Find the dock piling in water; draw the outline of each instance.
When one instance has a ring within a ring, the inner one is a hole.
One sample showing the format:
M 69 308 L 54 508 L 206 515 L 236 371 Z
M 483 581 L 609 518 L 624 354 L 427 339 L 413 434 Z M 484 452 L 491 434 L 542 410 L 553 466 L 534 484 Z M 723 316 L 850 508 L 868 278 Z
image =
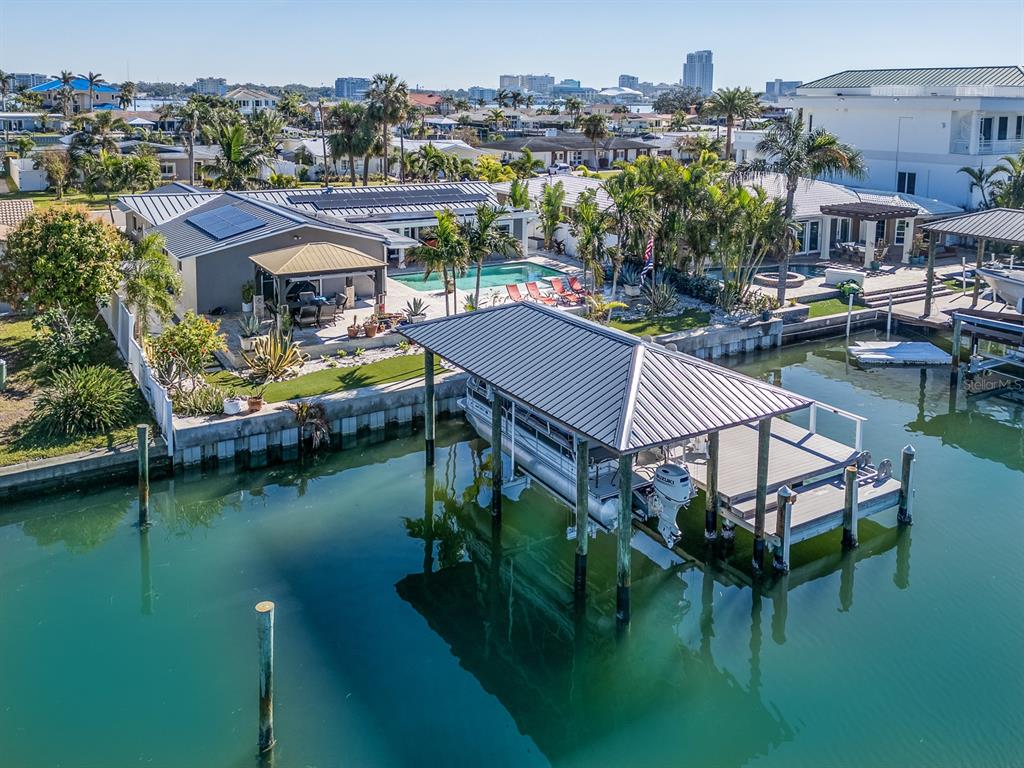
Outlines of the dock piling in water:
M 769 449 L 771 437 L 771 417 L 762 419 L 758 423 L 758 447 L 757 452 L 755 517 L 754 534 L 754 543 L 752 561 L 752 570 L 756 576 L 763 571 L 764 563 L 765 539 L 765 521 L 767 505 L 767 486 L 769 462 Z
M 274 643 L 274 618 L 275 604 L 270 601 L 262 601 L 255 606 L 257 617 L 257 634 L 259 658 L 259 715 L 258 748 L 260 753 L 267 752 L 275 746 L 273 731 L 273 665 Z
M 779 544 L 773 559 L 773 567 L 777 572 L 785 573 L 790 570 L 790 559 L 792 508 L 798 495 L 784 484 L 778 491 L 777 498 L 776 536 L 779 540 Z
M 149 425 L 141 424 L 137 426 L 138 460 L 138 484 L 139 506 L 139 525 L 143 528 L 149 524 L 149 429 Z
M 632 521 L 632 479 L 633 457 L 630 453 L 619 456 L 619 507 L 618 524 L 616 617 L 619 622 L 623 624 L 630 622 L 631 555 Z
M 576 494 L 575 517 L 576 537 L 575 560 L 574 593 L 578 600 L 584 598 L 586 591 L 587 571 L 589 504 L 589 483 L 588 479 L 589 461 L 589 442 L 576 434 L 575 439 L 576 473 Z
M 433 466 L 435 459 L 435 398 L 434 375 L 434 354 L 429 350 L 424 350 L 424 377 L 425 381 L 424 394 L 424 419 L 426 466 Z
M 718 470 L 720 437 L 718 431 L 708 434 L 708 453 L 706 479 L 705 541 L 716 541 L 718 534 L 719 505 L 718 482 Z
M 502 399 L 498 390 L 494 388 L 492 397 L 491 442 L 492 461 L 491 484 L 491 513 L 494 518 L 501 518 L 501 503 L 503 475 L 502 430 Z
M 845 495 L 843 517 L 843 527 L 842 544 L 844 548 L 854 548 L 858 547 L 857 532 L 858 504 L 858 485 L 857 476 L 858 470 L 856 465 L 846 466 L 844 474 Z
M 902 451 L 901 485 L 899 507 L 897 522 L 905 524 L 912 524 L 913 520 L 913 484 L 913 474 L 915 459 L 915 449 L 910 445 L 906 445 Z
M 950 383 L 952 387 L 957 387 L 960 362 L 961 350 L 962 320 L 958 317 L 954 316 L 953 323 L 953 332 L 951 358 L 951 364 Z

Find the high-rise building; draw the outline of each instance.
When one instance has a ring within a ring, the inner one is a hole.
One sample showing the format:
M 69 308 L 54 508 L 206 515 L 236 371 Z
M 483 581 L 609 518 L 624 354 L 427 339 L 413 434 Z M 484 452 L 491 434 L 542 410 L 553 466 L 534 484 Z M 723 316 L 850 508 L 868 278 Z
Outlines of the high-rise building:
M 521 87 L 521 75 L 504 74 L 499 76 L 499 81 L 498 88 L 506 90 L 519 90 Z
M 478 86 L 471 86 L 467 91 L 468 98 L 473 101 L 477 101 L 482 100 L 489 103 L 493 101 L 496 97 L 497 89 Z
M 692 52 L 687 54 L 683 69 L 683 85 L 696 88 L 704 95 L 710 95 L 713 90 L 713 63 L 711 49 Z
M 48 82 L 52 79 L 45 74 L 31 73 L 13 73 L 12 77 L 14 82 L 14 89 L 31 88 L 44 83 Z
M 790 96 L 795 95 L 796 89 L 802 85 L 802 81 L 785 81 L 777 78 L 776 80 L 766 82 L 763 98 L 767 101 L 776 101 L 782 96 Z
M 555 83 L 554 77 L 548 74 L 541 75 L 527 74 L 512 75 L 508 74 L 499 76 L 499 88 L 512 91 L 526 91 L 549 96 Z
M 628 88 L 636 90 L 639 90 L 639 79 L 637 76 L 625 74 L 620 74 L 618 78 L 618 86 L 622 88 Z
M 349 101 L 363 101 L 370 87 L 371 79 L 363 77 L 338 77 L 335 82 L 335 97 Z
M 226 78 L 210 77 L 204 78 L 197 78 L 194 83 L 194 87 L 197 93 L 202 95 L 219 96 L 224 96 L 227 92 Z

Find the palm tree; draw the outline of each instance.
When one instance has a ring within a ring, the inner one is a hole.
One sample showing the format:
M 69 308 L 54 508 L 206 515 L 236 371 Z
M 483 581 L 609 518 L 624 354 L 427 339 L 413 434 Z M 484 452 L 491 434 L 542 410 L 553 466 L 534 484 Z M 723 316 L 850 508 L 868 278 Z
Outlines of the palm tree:
M 495 99 L 495 103 L 499 109 L 505 107 L 509 102 L 511 94 L 507 89 L 501 88 L 496 92 Z M 485 106 L 482 102 L 480 106 Z
M 981 208 L 987 208 L 989 204 L 988 192 L 993 188 L 994 178 L 1000 171 L 999 166 L 995 166 L 986 170 L 982 163 L 976 168 L 967 165 L 962 167 L 957 171 L 966 175 L 969 179 L 969 192 L 973 192 L 976 189 L 980 192 L 982 201 Z
M 713 137 L 708 132 L 697 130 L 678 138 L 677 145 L 679 149 L 689 154 L 691 159 L 697 157 L 706 152 L 711 153 L 718 157 L 722 155 L 724 149 L 723 140 L 719 137 Z
M 127 110 L 129 106 L 133 105 L 136 94 L 136 84 L 130 81 L 126 81 L 119 86 L 117 97 L 118 103 L 122 110 Z
M 625 172 L 605 181 L 605 189 L 615 204 L 614 219 L 617 242 L 615 249 L 611 252 L 613 267 L 611 299 L 616 299 L 617 285 L 620 270 L 628 249 L 638 250 L 640 243 L 652 229 L 655 222 L 655 216 L 652 203 L 654 191 L 650 186 L 636 184 L 636 174 Z
M 98 85 L 105 84 L 106 80 L 102 78 L 101 73 L 94 73 L 90 71 L 85 77 L 88 86 L 89 104 L 89 111 L 93 111 L 93 105 L 95 90 Z
M 444 288 L 446 316 L 450 315 L 449 288 L 449 273 L 453 279 L 460 271 L 464 270 L 469 258 L 469 249 L 460 229 L 457 218 L 452 210 L 436 212 L 437 224 L 422 234 L 423 244 L 410 249 L 408 255 L 410 259 L 424 265 L 424 280 L 437 271 L 441 271 Z
M 704 114 L 725 118 L 726 128 L 725 159 L 731 160 L 733 130 L 737 120 L 745 120 L 759 116 L 762 111 L 761 106 L 758 100 L 760 94 L 754 92 L 749 88 L 725 88 L 715 91 L 705 105 Z
M 60 80 L 62 86 L 71 87 L 75 78 L 73 72 L 66 70 L 62 70 L 59 75 L 55 75 L 54 78 Z
M 514 171 L 519 179 L 527 179 L 532 177 L 544 169 L 544 163 L 539 159 L 535 158 L 529 148 L 523 148 L 518 158 L 509 162 L 507 166 Z
M 247 127 L 252 140 L 260 145 L 269 157 L 276 156 L 279 145 L 279 139 L 285 126 L 285 121 L 279 113 L 271 109 L 262 109 L 247 116 L 246 121 Z
M 201 107 L 191 99 L 178 109 L 176 116 L 178 120 L 178 130 L 187 147 L 189 158 L 189 184 L 195 186 L 195 149 L 196 137 L 201 125 Z
M 126 184 L 124 159 L 119 155 L 100 149 L 98 156 L 90 155 L 86 161 L 87 175 L 92 189 L 98 188 L 104 192 L 110 216 L 113 222 L 112 199 L 114 195 L 124 190 Z
M 3 112 L 7 110 L 7 99 L 14 77 L 12 73 L 0 70 L 0 104 Z M 5 129 L 5 152 L 9 143 L 9 121 L 5 121 L 4 127 Z
M 520 243 L 507 231 L 498 227 L 496 222 L 508 213 L 506 209 L 493 207 L 486 203 L 481 203 L 476 206 L 475 219 L 462 224 L 460 228 L 461 234 L 467 245 L 469 259 L 475 262 L 477 267 L 475 283 L 473 306 L 479 308 L 482 269 L 484 260 L 494 252 L 504 257 L 520 254 Z
M 206 170 L 217 173 L 216 185 L 223 189 L 236 190 L 249 189 L 259 184 L 259 175 L 261 168 L 267 165 L 269 159 L 264 146 L 257 142 L 250 136 L 245 124 L 241 123 L 230 124 L 218 123 L 215 129 L 215 143 L 221 151 L 213 164 L 206 166 Z
M 553 237 L 561 220 L 566 194 L 563 182 L 559 181 L 554 184 L 546 183 L 538 201 L 538 206 L 545 249 L 550 250 Z
M 600 166 L 597 156 L 597 142 L 601 139 L 608 137 L 607 124 L 605 116 L 600 114 L 590 114 L 583 121 L 583 134 L 591 141 L 594 154 L 594 165 L 596 171 Z
M 13 147 L 19 158 L 26 158 L 35 146 L 35 143 L 30 136 L 18 136 L 13 143 Z
M 54 102 L 61 111 L 66 120 L 70 115 L 74 106 L 74 93 L 71 87 L 66 85 L 61 85 L 55 93 Z
M 581 99 L 571 96 L 565 99 L 565 109 L 566 113 L 572 116 L 574 129 L 578 125 L 579 119 L 582 112 L 583 105 Z
M 342 102 L 331 109 L 331 118 L 338 131 L 329 138 L 332 154 L 336 151 L 345 154 L 348 159 L 351 186 L 356 186 L 355 157 L 364 155 L 372 143 L 372 127 L 368 124 L 366 107 L 360 104 L 348 102 Z
M 146 149 L 151 151 L 146 152 L 142 151 L 124 158 L 123 169 L 124 187 L 133 194 L 138 188 L 153 189 L 160 180 L 160 165 L 151 148 L 147 147 L 139 147 L 140 150 Z
M 997 206 L 1011 208 L 1024 208 L 1024 150 L 1017 156 L 1009 155 L 1002 157 L 1000 162 L 994 169 L 999 173 L 1006 176 L 993 183 L 993 200 Z
M 94 144 L 111 153 L 117 153 L 117 143 L 113 137 L 114 133 L 128 133 L 130 129 L 126 122 L 120 117 L 116 117 L 109 111 L 102 110 L 93 115 L 82 116 L 82 124 L 88 131 Z
M 597 202 L 595 189 L 589 189 L 579 195 L 570 216 L 570 231 L 577 240 L 577 253 L 583 265 L 584 272 L 583 276 L 585 284 L 590 271 L 594 286 L 601 286 L 604 281 L 602 268 L 607 256 L 606 234 L 612 229 L 614 223 L 610 214 L 606 211 L 601 210 Z
M 137 336 L 142 340 L 148 336 L 151 316 L 155 315 L 163 322 L 170 320 L 175 310 L 176 299 L 181 293 L 181 279 L 164 252 L 165 242 L 163 234 L 152 232 L 142 237 L 133 247 L 130 257 L 122 266 L 124 278 L 123 287 L 125 302 L 135 311 Z
M 390 169 L 388 159 L 390 140 L 390 127 L 403 121 L 408 110 L 408 87 L 405 81 L 399 79 L 396 74 L 374 74 L 367 92 L 367 97 L 379 121 L 382 135 L 384 176 L 386 180 Z
M 514 208 L 524 210 L 530 208 L 530 203 L 528 183 L 525 181 L 517 178 L 512 181 L 509 188 L 508 203 Z
M 302 99 L 298 93 L 290 91 L 285 91 L 278 97 L 277 110 L 287 121 L 294 121 L 298 119 L 303 112 L 302 103 Z
M 806 130 L 800 115 L 796 114 L 771 126 L 756 146 L 757 159 L 736 166 L 736 175 L 749 177 L 773 173 L 782 174 L 786 180 L 786 202 L 783 215 L 786 220 L 793 219 L 795 195 L 800 179 L 841 174 L 856 178 L 864 178 L 866 168 L 861 153 L 853 147 L 843 143 L 834 135 L 823 129 Z M 788 270 L 793 248 L 781 248 L 780 273 L 785 274 Z M 785 299 L 785 281 L 779 281 L 777 297 L 781 305 Z
M 440 174 L 448 169 L 448 157 L 431 143 L 427 143 L 419 150 L 418 154 L 424 173 L 430 181 L 437 181 Z
M 500 107 L 489 110 L 487 113 L 487 119 L 491 124 L 497 133 L 505 123 L 506 119 L 506 115 L 502 109 Z

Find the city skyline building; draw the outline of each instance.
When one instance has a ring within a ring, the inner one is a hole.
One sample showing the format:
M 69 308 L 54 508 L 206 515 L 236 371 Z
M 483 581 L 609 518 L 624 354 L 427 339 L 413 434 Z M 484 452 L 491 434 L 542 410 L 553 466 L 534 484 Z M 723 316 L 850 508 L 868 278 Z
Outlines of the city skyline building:
M 702 50 L 687 53 L 683 69 L 682 85 L 698 89 L 705 96 L 713 93 L 713 54 L 711 50 Z

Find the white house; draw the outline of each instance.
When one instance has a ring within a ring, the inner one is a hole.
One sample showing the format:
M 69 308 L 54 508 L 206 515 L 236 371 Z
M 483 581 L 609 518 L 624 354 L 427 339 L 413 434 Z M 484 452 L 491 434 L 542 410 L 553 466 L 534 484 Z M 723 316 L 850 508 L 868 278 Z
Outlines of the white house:
M 848 70 L 801 85 L 792 96 L 780 96 L 778 105 L 801 110 L 806 126 L 825 129 L 862 151 L 869 172 L 864 180 L 844 179 L 851 186 L 921 195 L 972 208 L 980 202 L 980 194 L 970 191 L 968 178 L 957 170 L 964 166 L 993 166 L 1004 155 L 1018 153 L 1024 146 L 1024 67 L 1012 66 L 918 69 Z
M 234 89 L 228 92 L 224 97 L 236 104 L 241 114 L 250 115 L 265 109 L 276 109 L 278 98 L 272 94 L 243 86 Z

